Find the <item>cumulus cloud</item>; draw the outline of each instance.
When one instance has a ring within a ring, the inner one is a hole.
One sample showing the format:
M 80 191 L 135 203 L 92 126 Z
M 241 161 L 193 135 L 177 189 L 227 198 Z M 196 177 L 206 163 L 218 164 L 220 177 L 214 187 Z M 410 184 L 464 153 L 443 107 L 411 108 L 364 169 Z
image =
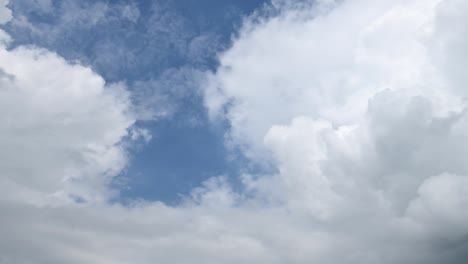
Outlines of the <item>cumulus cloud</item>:
M 110 180 L 106 177 L 97 177 L 97 175 L 115 176 L 125 165 L 125 152 L 119 144 L 134 121 L 127 113 L 128 103 L 126 91 L 117 85 L 106 87 L 103 79 L 95 74 L 90 69 L 77 65 L 71 65 L 56 55 L 48 51 L 34 48 L 19 48 L 9 51 L 4 49 L 0 51 L 0 66 L 2 70 L 2 88 L 0 92 L 2 123 L 1 129 L 2 161 L 2 194 L 9 196 L 28 196 L 36 192 L 52 194 L 59 192 L 75 181 L 94 188 L 101 188 L 103 183 Z M 85 199 L 94 199 L 82 190 L 67 190 Z
M 463 11 L 467 1 L 319 1 L 315 5 L 307 2 L 276 1 L 280 14 L 272 17 L 248 20 L 233 47 L 220 56 L 221 67 L 209 78 L 206 93 L 206 105 L 214 118 L 226 118 L 230 123 L 229 141 L 240 147 L 253 162 L 272 161 L 279 173 L 267 177 L 245 176 L 246 187 L 272 206 L 281 206 L 309 216 L 320 224 L 309 226 L 327 234 L 335 250 L 343 252 L 352 263 L 418 263 L 422 261 L 437 262 L 447 258 L 454 263 L 462 260 L 466 250 L 466 222 L 461 208 L 465 207 L 464 188 L 467 168 L 463 159 L 465 155 L 465 77 L 463 73 L 466 53 L 463 48 L 467 37 L 462 25 L 467 18 Z M 340 249 L 337 244 L 344 239 L 367 248 L 361 252 L 346 246 Z M 332 256 L 315 257 L 312 253 L 308 259 L 326 263 L 338 263 Z M 418 248 L 417 253 L 408 252 L 390 241 L 397 241 L 408 248 Z M 384 237 L 390 240 L 386 246 L 379 242 Z
M 278 171 L 270 175 L 243 175 L 244 191 L 236 192 L 224 177 L 213 178 L 189 194 L 182 204 L 172 207 L 156 202 L 134 202 L 128 206 L 110 203 L 115 191 L 108 182 L 126 166 L 126 139 L 144 137 L 145 132 L 134 128 L 129 96 L 122 84 L 106 84 L 101 77 L 86 67 L 70 63 L 52 52 L 34 47 L 0 48 L 0 213 L 0 263 L 276 263 L 357 263 L 361 264 L 420 263 L 465 263 L 468 250 L 468 220 L 467 216 L 468 168 L 465 161 L 468 138 L 464 65 L 467 53 L 464 49 L 468 36 L 465 29 L 467 1 L 461 0 L 419 0 L 393 1 L 350 0 L 346 1 L 321 1 L 317 3 L 273 1 L 277 11 L 248 18 L 234 45 L 220 56 L 220 68 L 209 76 L 205 94 L 206 105 L 213 116 L 230 121 L 229 142 L 240 146 L 253 163 L 269 161 Z
M 0 140 L 2 147 L 2 195 L 14 199 L 24 198 L 28 202 L 32 202 L 42 195 L 57 195 L 76 196 L 84 200 L 95 199 L 86 190 L 90 188 L 97 188 L 92 193 L 105 196 L 104 192 L 110 179 L 118 173 L 125 166 L 126 160 L 125 148 L 121 144 L 135 121 L 131 114 L 128 92 L 123 84 L 106 84 L 104 79 L 88 68 L 77 64 L 71 64 L 53 52 L 34 47 L 19 47 L 11 49 L 4 45 L 0 47 L 0 103 L 2 124 L 0 128 L 2 135 Z M 2 11 L 3 17 L 11 12 Z

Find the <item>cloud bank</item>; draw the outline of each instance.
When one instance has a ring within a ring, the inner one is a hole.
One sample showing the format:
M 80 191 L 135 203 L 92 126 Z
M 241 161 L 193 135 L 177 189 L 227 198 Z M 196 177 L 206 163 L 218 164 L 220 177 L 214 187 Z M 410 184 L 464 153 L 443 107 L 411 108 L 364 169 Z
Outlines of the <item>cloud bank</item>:
M 156 202 L 138 202 L 125 206 L 110 202 L 119 192 L 110 185 L 112 178 L 123 170 L 127 161 L 126 149 L 135 130 L 129 93 L 122 84 L 108 84 L 89 68 L 68 62 L 52 52 L 34 47 L 0 48 L 0 259 L 0 263 L 251 263 L 381 263 L 463 263 L 468 257 L 468 167 L 464 159 L 467 153 L 466 77 L 464 73 L 468 54 L 465 49 L 468 39 L 466 28 L 468 2 L 463 0 L 418 0 L 394 1 L 349 0 L 293 3 L 279 0 L 273 3 L 274 12 L 255 15 L 247 20 L 231 48 L 220 55 L 220 66 L 215 73 L 208 74 L 205 93 L 206 106 L 214 118 L 224 118 L 231 124 L 228 143 L 239 146 L 253 163 L 269 162 L 278 172 L 270 175 L 243 175 L 244 191 L 235 192 L 224 177 L 213 178 L 194 190 L 180 206 L 172 207 Z M 8 22 L 12 17 L 2 1 L 0 5 L 0 22 Z

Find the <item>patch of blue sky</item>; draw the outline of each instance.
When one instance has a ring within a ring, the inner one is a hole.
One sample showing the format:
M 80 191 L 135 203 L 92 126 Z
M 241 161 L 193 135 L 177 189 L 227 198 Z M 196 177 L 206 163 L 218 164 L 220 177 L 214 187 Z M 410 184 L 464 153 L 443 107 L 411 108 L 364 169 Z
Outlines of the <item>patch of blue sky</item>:
M 52 50 L 71 61 L 76 61 L 88 65 L 110 82 L 125 81 L 132 90 L 137 106 L 150 113 L 138 124 L 152 131 L 153 139 L 146 145 L 135 149 L 132 154 L 131 164 L 119 180 L 122 191 L 121 200 L 135 199 L 158 200 L 173 204 L 208 177 L 221 175 L 236 176 L 244 166 L 243 158 L 226 149 L 224 142 L 225 124 L 214 124 L 209 121 L 202 103 L 202 99 L 194 80 L 201 72 L 215 69 L 217 65 L 216 54 L 230 45 L 232 35 L 241 24 L 243 18 L 264 4 L 268 0 L 160 0 L 156 1 L 90 0 L 14 0 L 9 5 L 16 16 L 4 28 L 14 39 L 13 45 L 34 45 Z M 230 179 L 235 183 L 236 177 Z

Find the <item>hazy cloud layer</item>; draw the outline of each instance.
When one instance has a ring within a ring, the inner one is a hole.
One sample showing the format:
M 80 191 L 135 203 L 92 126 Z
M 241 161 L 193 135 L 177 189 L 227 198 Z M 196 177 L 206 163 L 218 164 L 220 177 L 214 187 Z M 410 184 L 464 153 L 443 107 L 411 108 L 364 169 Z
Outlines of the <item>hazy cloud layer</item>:
M 173 208 L 157 202 L 139 202 L 126 206 L 110 203 L 118 191 L 109 186 L 109 180 L 123 170 L 127 161 L 125 149 L 140 132 L 135 127 L 128 92 L 123 84 L 108 84 L 89 68 L 71 63 L 52 52 L 34 47 L 0 48 L 0 263 L 123 263 L 331 263 L 381 264 L 404 263 L 465 263 L 468 249 L 468 167 L 464 159 L 468 150 L 468 119 L 465 102 L 467 81 L 464 72 L 468 54 L 465 49 L 468 38 L 466 28 L 468 2 L 463 0 L 412 0 L 401 1 L 350 0 L 297 5 L 287 1 L 276 1 L 277 14 L 266 18 L 255 16 L 247 20 L 241 33 L 231 48 L 221 55 L 219 69 L 207 77 L 205 102 L 214 118 L 226 118 L 231 124 L 229 143 L 240 145 L 252 162 L 269 162 L 278 169 L 275 175 L 243 175 L 245 191 L 235 192 L 223 177 L 213 178 L 194 190 L 181 205 Z M 9 12 L 2 6 L 0 22 L 8 22 Z

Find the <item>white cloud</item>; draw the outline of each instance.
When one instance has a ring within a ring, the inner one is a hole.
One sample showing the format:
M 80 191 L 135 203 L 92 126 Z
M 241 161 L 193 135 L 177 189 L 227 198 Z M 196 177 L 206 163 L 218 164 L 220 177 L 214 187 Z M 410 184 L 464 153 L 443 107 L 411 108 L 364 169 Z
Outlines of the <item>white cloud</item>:
M 96 188 L 105 190 L 105 184 L 123 168 L 126 162 L 125 151 L 119 144 L 127 134 L 127 129 L 135 122 L 127 113 L 129 105 L 126 91 L 118 85 L 106 86 L 103 79 L 88 68 L 77 65 L 71 65 L 53 53 L 35 48 L 19 48 L 9 51 L 3 48 L 0 52 L 0 67 L 2 71 L 2 89 L 0 90 L 1 142 L 2 191 L 5 196 L 29 195 L 37 192 L 41 194 L 57 194 L 64 190 L 85 199 L 102 199 L 87 192 L 87 188 Z M 86 187 L 77 187 L 84 183 Z M 93 191 L 100 196 L 101 192 Z
M 88 68 L 78 65 L 70 64 L 56 54 L 46 50 L 34 47 L 19 47 L 11 50 L 4 46 L 0 46 L 0 128 L 1 186 L 2 197 L 9 200 L 18 201 L 35 204 L 44 204 L 76 199 L 89 201 L 104 201 L 110 198 L 113 192 L 107 187 L 112 179 L 125 167 L 127 159 L 125 149 L 121 144 L 134 120 L 129 112 L 130 106 L 128 93 L 122 84 L 106 85 L 103 79 Z M 9 10 L 2 10 L 2 22 L 8 22 L 11 18 Z
M 226 118 L 231 124 L 229 140 L 240 146 L 254 163 L 273 159 L 278 168 L 278 174 L 268 177 L 246 176 L 245 181 L 249 190 L 272 206 L 282 206 L 294 212 L 308 215 L 320 223 L 311 227 L 330 235 L 338 231 L 345 237 L 331 235 L 333 247 L 342 239 L 349 239 L 369 251 L 361 255 L 346 247 L 335 251 L 353 255 L 352 263 L 417 263 L 430 260 L 436 262 L 443 256 L 455 263 L 466 248 L 467 227 L 464 214 L 458 211 L 465 206 L 463 191 L 449 189 L 466 178 L 468 168 L 462 158 L 466 156 L 465 101 L 465 42 L 468 37 L 462 25 L 468 18 L 463 11 L 467 1 L 382 1 L 352 0 L 336 2 L 321 11 L 290 5 L 277 16 L 255 22 L 248 21 L 232 48 L 221 55 L 221 67 L 209 78 L 206 93 L 206 104 L 214 118 Z M 417 247 L 419 253 L 407 252 L 395 244 L 383 249 L 379 236 L 384 236 L 407 247 Z M 458 241 L 443 250 L 441 235 L 431 232 L 440 228 L 447 239 Z M 307 259 L 328 263 L 336 263 L 332 256 L 311 257 Z M 459 175 L 456 179 L 439 176 L 447 173 Z M 457 226 L 450 233 L 445 225 Z M 451 192 L 453 197 L 444 198 L 444 192 Z M 438 187 L 445 178 L 449 183 Z M 443 214 L 450 210 L 451 217 Z
M 371 1 L 344 1 L 332 11 L 312 19 L 308 16 L 308 10 L 304 12 L 285 12 L 281 15 L 260 23 L 248 23 L 231 49 L 221 55 L 221 66 L 211 81 L 210 87 L 207 92 L 207 104 L 212 113 L 216 115 L 217 109 L 229 100 L 232 105 L 227 114 L 233 126 L 232 136 L 234 140 L 247 143 L 254 152 L 272 124 L 288 124 L 293 117 L 302 115 L 327 119 L 338 125 L 354 123 L 366 111 L 367 100 L 377 92 L 387 89 L 404 89 L 419 93 L 417 87 L 429 82 L 438 85 L 434 77 L 423 76 L 423 72 L 431 71 L 425 45 L 422 40 L 431 26 L 436 1 Z M 432 92 L 429 87 L 424 87 L 424 93 Z
M 277 0 L 281 13 L 257 23 L 247 21 L 242 34 L 222 56 L 220 69 L 209 77 L 211 83 L 206 92 L 206 102 L 213 114 L 227 118 L 231 125 L 231 141 L 241 145 L 253 162 L 271 161 L 279 171 L 268 176 L 247 175 L 243 178 L 247 191 L 237 194 L 223 177 L 213 178 L 197 189 L 180 206 L 170 207 L 157 202 L 137 202 L 127 207 L 107 202 L 115 191 L 108 186 L 109 180 L 123 169 L 127 160 L 123 142 L 127 137 L 148 138 L 147 132 L 134 128 L 129 97 L 122 84 L 107 84 L 87 67 L 71 64 L 52 52 L 33 47 L 0 48 L 0 263 L 181 263 L 343 263 L 375 264 L 406 263 L 464 263 L 467 256 L 467 164 L 468 118 L 465 108 L 464 44 L 468 38 L 462 25 L 468 19 L 463 11 L 467 1 L 456 0 L 422 1 L 347 0 L 336 3 L 324 1 L 327 7 L 314 12 L 308 4 L 300 10 Z

